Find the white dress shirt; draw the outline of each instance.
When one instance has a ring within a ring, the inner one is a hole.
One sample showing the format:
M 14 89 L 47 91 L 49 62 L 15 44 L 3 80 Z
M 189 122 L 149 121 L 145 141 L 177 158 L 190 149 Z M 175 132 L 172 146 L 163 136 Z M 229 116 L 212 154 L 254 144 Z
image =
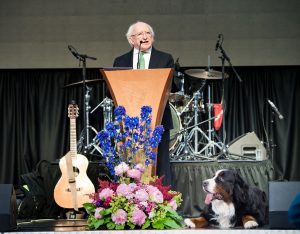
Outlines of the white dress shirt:
M 150 58 L 151 54 L 152 47 L 148 50 L 144 51 L 144 55 L 143 55 L 145 62 L 145 69 L 148 69 L 149 67 Z M 137 69 L 138 58 L 138 54 L 139 50 L 135 48 L 134 47 L 133 56 L 133 69 Z

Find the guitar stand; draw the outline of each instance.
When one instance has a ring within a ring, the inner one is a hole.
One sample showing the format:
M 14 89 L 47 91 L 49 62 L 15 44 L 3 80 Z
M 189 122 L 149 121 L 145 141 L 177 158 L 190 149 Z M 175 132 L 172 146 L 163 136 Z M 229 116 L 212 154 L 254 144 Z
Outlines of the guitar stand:
M 84 211 L 80 211 L 80 210 L 77 211 L 73 209 L 70 210 L 69 209 L 66 213 L 65 211 L 65 216 L 67 220 L 75 220 L 84 219 L 85 213 Z

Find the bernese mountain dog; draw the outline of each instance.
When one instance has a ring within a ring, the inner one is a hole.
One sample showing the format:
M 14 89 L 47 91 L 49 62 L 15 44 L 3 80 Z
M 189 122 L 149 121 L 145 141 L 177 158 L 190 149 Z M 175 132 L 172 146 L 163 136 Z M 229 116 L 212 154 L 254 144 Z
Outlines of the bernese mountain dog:
M 203 228 L 209 226 L 224 228 L 230 228 L 242 226 L 247 229 L 263 226 L 267 221 L 267 212 L 268 208 L 266 195 L 263 191 L 256 187 L 249 186 L 236 171 L 223 169 L 216 172 L 215 176 L 213 178 L 203 181 L 202 185 L 203 189 L 207 194 L 205 201 L 205 205 L 201 213 L 200 217 L 185 219 L 184 221 L 187 226 L 191 228 Z

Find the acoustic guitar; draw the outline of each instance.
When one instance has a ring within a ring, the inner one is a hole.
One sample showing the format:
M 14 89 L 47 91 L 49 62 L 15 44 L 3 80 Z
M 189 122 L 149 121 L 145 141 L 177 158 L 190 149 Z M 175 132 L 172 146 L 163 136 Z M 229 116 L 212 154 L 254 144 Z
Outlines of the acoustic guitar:
M 55 187 L 54 192 L 54 197 L 55 201 L 60 207 L 67 208 L 72 208 L 77 211 L 79 210 L 77 209 L 83 207 L 83 204 L 90 201 L 88 194 L 94 193 L 95 189 L 93 184 L 86 174 L 87 168 L 89 163 L 86 157 L 80 154 L 77 154 L 76 126 L 76 119 L 78 116 L 78 106 L 74 103 L 68 105 L 68 116 L 70 120 L 70 151 L 64 156 L 60 160 L 59 165 L 62 175 Z

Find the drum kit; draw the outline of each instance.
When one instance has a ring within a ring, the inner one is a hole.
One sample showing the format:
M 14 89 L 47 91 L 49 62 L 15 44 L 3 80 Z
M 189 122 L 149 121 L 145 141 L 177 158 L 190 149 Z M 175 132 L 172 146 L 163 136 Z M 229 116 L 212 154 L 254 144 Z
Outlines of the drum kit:
M 207 160 L 211 160 L 221 152 L 223 151 L 224 145 L 217 136 L 212 123 L 215 118 L 213 114 L 212 93 L 211 89 L 212 81 L 216 80 L 220 80 L 224 78 L 228 78 L 228 74 L 209 69 L 207 70 L 201 69 L 190 69 L 183 72 L 189 77 L 197 81 L 201 85 L 190 96 L 185 93 L 183 84 L 180 91 L 176 93 L 171 93 L 169 99 L 171 108 L 174 127 L 170 133 L 170 157 L 171 161 L 186 161 Z M 207 129 L 201 126 L 206 122 Z M 203 96 L 206 90 L 207 97 Z M 182 74 L 182 79 L 184 79 L 184 74 Z
M 212 123 L 215 117 L 212 116 L 213 108 L 211 90 L 211 81 L 223 79 L 222 73 L 214 70 L 194 69 L 190 69 L 180 74 L 180 91 L 170 94 L 169 100 L 174 128 L 170 132 L 170 143 L 169 148 L 171 161 L 195 161 L 199 159 L 204 160 L 211 160 L 217 153 L 221 152 L 223 148 L 223 144 L 220 140 L 216 141 L 216 135 Z M 85 91 L 84 97 L 85 111 L 85 124 L 77 143 L 77 151 L 80 153 L 98 155 L 102 155 L 103 151 L 99 146 L 97 135 L 98 131 L 94 127 L 90 125 L 89 116 L 101 106 L 103 114 L 103 127 L 107 123 L 113 121 L 113 99 L 106 97 L 92 110 L 90 104 L 90 93 L 92 89 L 89 85 L 101 83 L 105 83 L 103 79 L 95 79 L 93 80 L 87 80 L 69 84 L 63 87 L 67 88 L 83 86 Z M 185 75 L 197 81 L 201 85 L 190 95 L 185 92 L 184 85 Z M 208 127 L 206 130 L 202 126 L 205 122 Z M 207 99 L 204 98 L 205 89 L 207 92 Z M 207 115 L 205 120 L 203 120 L 203 115 Z M 228 78 L 227 73 L 224 78 Z

